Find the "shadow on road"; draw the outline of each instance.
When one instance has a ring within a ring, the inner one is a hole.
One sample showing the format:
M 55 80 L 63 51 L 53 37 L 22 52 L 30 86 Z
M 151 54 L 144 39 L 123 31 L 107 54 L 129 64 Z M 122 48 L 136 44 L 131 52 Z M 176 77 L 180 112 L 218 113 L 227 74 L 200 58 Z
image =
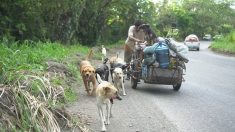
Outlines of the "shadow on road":
M 181 92 L 179 91 L 174 91 L 172 87 L 172 85 L 162 85 L 150 84 L 142 83 L 138 85 L 136 91 L 144 92 L 144 93 L 156 95 L 162 95 L 166 96 L 167 95 L 172 96 L 173 94 L 173 96 L 181 94 Z

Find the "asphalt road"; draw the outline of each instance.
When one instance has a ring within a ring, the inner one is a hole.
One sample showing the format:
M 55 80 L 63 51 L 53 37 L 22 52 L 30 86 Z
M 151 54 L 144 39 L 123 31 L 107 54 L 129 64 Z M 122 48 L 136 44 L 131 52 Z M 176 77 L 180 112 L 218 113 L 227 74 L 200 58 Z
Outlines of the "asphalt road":
M 166 85 L 161 85 L 147 84 L 143 83 L 139 84 L 137 90 L 133 90 L 130 86 L 130 81 L 126 81 L 125 85 L 127 94 L 122 101 L 115 101 L 113 108 L 113 118 L 111 118 L 111 124 L 107 127 L 107 131 L 112 132 L 235 132 L 235 57 L 224 56 L 211 52 L 208 48 L 210 42 L 201 42 L 201 51 L 190 51 L 188 55 L 190 61 L 186 65 L 187 69 L 186 74 L 184 77 L 186 81 L 182 84 L 181 88 L 178 92 L 172 91 L 172 86 Z M 89 126 L 92 131 L 100 131 L 101 127 L 100 126 L 99 118 L 96 106 L 96 101 L 94 97 L 87 97 L 83 89 L 83 92 L 80 97 L 79 101 L 70 108 L 70 110 L 79 112 L 87 116 L 91 120 Z
M 209 42 L 201 42 L 201 51 L 190 51 L 188 55 L 190 60 L 190 61 L 187 65 L 187 70 L 185 78 L 186 82 L 182 86 L 179 92 L 172 94 L 170 90 L 168 89 L 159 88 L 159 86 L 151 86 L 156 96 L 154 99 L 156 104 L 163 112 L 167 119 L 173 123 L 176 127 L 178 131 L 189 132 L 234 132 L 235 130 L 235 74 L 235 58 L 216 54 L 208 50 Z M 150 86 L 146 86 L 143 88 L 147 88 Z

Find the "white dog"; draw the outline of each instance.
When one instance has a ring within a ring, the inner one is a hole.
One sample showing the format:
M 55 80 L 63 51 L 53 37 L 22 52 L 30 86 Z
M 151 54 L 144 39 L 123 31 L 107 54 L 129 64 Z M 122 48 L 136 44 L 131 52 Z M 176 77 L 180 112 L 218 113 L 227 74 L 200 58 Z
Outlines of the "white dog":
M 112 115 L 111 111 L 112 107 L 113 99 L 117 98 L 117 99 L 121 100 L 120 96 L 118 94 L 118 90 L 110 83 L 106 81 L 101 80 L 101 78 L 98 73 L 97 76 L 97 80 L 99 83 L 98 88 L 97 86 L 96 93 L 97 103 L 98 111 L 100 118 L 102 126 L 102 131 L 106 131 L 106 129 L 105 125 L 109 125 L 110 124 L 110 120 L 109 119 Z M 105 114 L 105 109 L 106 111 L 107 117 Z M 104 108 L 106 105 L 106 109 Z
M 126 95 L 124 84 L 124 76 L 123 69 L 119 67 L 117 67 L 113 70 L 113 74 L 112 72 L 114 86 L 118 89 L 118 91 L 119 93 L 121 89 L 122 91 L 124 96 L 125 95 Z
M 102 63 L 107 56 L 106 47 L 105 49 L 104 45 L 102 45 Z

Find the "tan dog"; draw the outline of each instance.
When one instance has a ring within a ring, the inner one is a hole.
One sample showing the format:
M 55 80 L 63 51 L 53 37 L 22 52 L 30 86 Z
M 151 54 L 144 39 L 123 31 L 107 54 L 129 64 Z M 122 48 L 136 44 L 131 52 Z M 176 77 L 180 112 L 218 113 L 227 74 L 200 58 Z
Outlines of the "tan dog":
M 96 93 L 97 102 L 98 112 L 99 114 L 102 127 L 102 131 L 106 131 L 106 129 L 105 125 L 109 125 L 110 124 L 110 120 L 109 119 L 112 115 L 111 111 L 113 102 L 113 99 L 117 98 L 117 99 L 121 100 L 120 96 L 118 94 L 118 90 L 110 83 L 106 81 L 101 80 L 101 78 L 98 73 L 97 75 L 97 79 L 100 84 L 97 86 Z M 106 109 L 106 113 L 105 111 Z
M 113 70 L 117 67 L 121 67 L 126 64 L 122 58 L 119 58 L 118 54 L 119 55 L 117 52 L 116 56 L 114 56 L 109 59 L 110 63 L 110 71 L 112 82 L 114 82 L 113 79 Z
M 122 92 L 123 93 L 121 94 L 126 95 L 124 84 L 124 75 L 123 71 L 120 67 L 116 67 L 113 71 L 113 74 L 112 72 L 114 86 L 117 88 L 119 93 L 120 93 L 121 90 Z
M 119 53 L 117 53 L 116 56 L 114 56 L 109 59 L 110 65 L 114 64 L 115 63 L 119 63 L 124 64 L 125 63 L 123 59 L 121 58 L 119 58 Z
M 88 60 L 90 57 L 92 53 L 92 51 L 91 49 L 86 59 L 82 61 L 81 60 L 80 67 L 80 73 L 82 77 L 84 84 L 86 90 L 88 95 L 94 95 L 95 93 L 96 87 L 97 87 L 95 75 L 95 69 Z M 92 83 L 93 87 L 93 89 L 90 88 L 90 83 Z

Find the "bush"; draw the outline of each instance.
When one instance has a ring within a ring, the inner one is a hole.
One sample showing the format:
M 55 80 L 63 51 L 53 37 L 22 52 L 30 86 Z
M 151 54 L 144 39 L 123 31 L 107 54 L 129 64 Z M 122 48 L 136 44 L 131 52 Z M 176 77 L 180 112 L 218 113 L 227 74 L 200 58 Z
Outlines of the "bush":
M 212 43 L 211 48 L 216 51 L 218 51 L 226 53 L 230 53 L 235 54 L 235 31 L 232 32 L 223 38 L 219 40 L 216 40 L 216 41 Z

